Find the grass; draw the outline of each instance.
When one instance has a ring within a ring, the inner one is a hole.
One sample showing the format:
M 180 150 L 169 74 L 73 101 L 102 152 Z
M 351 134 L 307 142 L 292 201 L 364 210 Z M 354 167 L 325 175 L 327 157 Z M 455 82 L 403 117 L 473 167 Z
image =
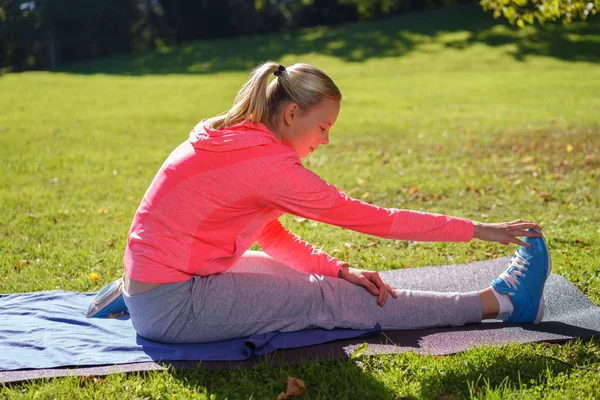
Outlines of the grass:
M 199 42 L 154 53 L 119 57 L 71 66 L 60 73 L 34 72 L 0 76 L 0 294 L 55 289 L 95 291 L 122 273 L 122 258 L 128 229 L 136 209 L 159 166 L 198 120 L 226 110 L 252 66 L 271 58 L 286 65 L 299 61 L 313 63 L 332 75 L 345 94 L 341 113 L 331 135 L 331 145 L 309 156 L 305 165 L 351 195 L 379 205 L 442 213 L 491 223 L 526 218 L 541 224 L 546 234 L 553 260 L 553 272 L 568 278 L 596 304 L 600 306 L 600 166 L 600 74 L 599 61 L 600 25 L 591 18 L 587 23 L 517 30 L 471 8 L 404 15 L 388 20 L 228 41 Z M 108 375 L 105 380 L 50 379 L 0 387 L 0 398 L 273 398 L 285 388 L 288 375 L 305 380 L 308 390 L 301 398 L 465 398 L 599 398 L 600 340 L 575 341 L 563 345 L 535 344 L 494 347 L 484 346 L 450 356 L 423 356 L 412 353 L 390 356 L 364 356 L 360 361 L 322 362 L 272 368 L 265 363 L 250 370 L 165 372 Z M 305 239 L 357 267 L 376 270 L 467 262 L 510 255 L 515 248 L 475 240 L 469 244 L 396 242 L 376 238 L 285 215 L 283 223 Z M 91 271 L 101 276 L 96 283 L 89 279 Z

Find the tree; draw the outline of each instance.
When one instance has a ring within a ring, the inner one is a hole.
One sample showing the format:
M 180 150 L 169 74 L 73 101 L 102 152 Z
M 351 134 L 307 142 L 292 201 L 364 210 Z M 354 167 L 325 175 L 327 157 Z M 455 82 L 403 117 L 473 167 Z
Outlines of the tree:
M 565 23 L 569 23 L 574 19 L 579 18 L 585 20 L 589 14 L 595 15 L 600 7 L 600 0 L 480 0 L 480 3 L 484 10 L 489 11 L 493 11 L 494 19 L 503 16 L 508 19 L 511 24 L 516 24 L 520 27 L 524 27 L 526 23 L 531 24 L 536 20 L 541 24 L 548 21 L 554 21 L 561 20 Z

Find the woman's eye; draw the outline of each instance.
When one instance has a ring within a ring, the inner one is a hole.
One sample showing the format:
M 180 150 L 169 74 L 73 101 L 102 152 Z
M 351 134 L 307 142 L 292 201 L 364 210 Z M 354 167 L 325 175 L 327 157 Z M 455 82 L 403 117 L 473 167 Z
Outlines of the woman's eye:
M 323 132 L 327 130 L 326 129 L 322 127 L 321 128 L 321 129 Z

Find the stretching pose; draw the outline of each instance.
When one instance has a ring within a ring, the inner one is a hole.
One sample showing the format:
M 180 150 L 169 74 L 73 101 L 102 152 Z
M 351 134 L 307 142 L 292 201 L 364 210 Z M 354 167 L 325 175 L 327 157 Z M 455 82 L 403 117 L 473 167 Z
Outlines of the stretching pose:
M 525 220 L 490 224 L 445 215 L 379 207 L 350 197 L 303 166 L 301 159 L 329 141 L 329 133 L 338 116 L 342 95 L 334 81 L 318 68 L 307 64 L 296 64 L 286 67 L 267 61 L 253 70 L 248 81 L 242 86 L 231 109 L 225 114 L 201 121 L 164 162 L 144 196 L 131 224 L 124 256 L 125 269 L 123 294 L 135 330 L 144 338 L 167 343 L 211 342 L 273 331 L 285 332 L 313 328 L 343 328 L 372 329 L 378 322 L 382 329 L 413 329 L 442 326 L 454 326 L 494 319 L 517 323 L 539 323 L 543 315 L 543 287 L 551 268 L 549 254 L 539 225 Z M 485 289 L 466 293 L 421 291 L 396 289 L 382 281 L 377 272 L 357 269 L 317 249 L 285 228 L 277 219 L 287 213 L 387 239 L 422 241 L 468 242 L 474 238 L 519 246 L 507 269 Z M 256 241 L 263 251 L 248 251 Z

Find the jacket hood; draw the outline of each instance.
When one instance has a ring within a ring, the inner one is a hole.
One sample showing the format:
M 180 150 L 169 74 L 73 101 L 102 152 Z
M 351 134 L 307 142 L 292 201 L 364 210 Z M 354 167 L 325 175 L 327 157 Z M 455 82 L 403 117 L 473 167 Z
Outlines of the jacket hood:
M 259 146 L 271 143 L 278 143 L 275 137 L 262 123 L 254 124 L 247 120 L 220 130 L 210 128 L 204 124 L 206 120 L 201 120 L 191 132 L 189 139 L 194 148 L 218 152 L 223 152 Z

